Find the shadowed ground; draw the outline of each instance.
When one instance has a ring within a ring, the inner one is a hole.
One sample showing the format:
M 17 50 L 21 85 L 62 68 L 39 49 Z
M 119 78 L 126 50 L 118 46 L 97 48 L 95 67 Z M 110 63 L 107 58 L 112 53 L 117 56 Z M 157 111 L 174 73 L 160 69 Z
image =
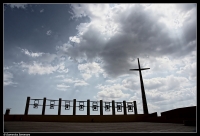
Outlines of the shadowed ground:
M 184 126 L 183 124 L 165 123 L 160 123 L 140 122 L 132 122 L 126 123 L 128 122 L 116 123 L 78 123 L 52 122 L 4 122 L 4 132 L 196 132 L 196 126 Z

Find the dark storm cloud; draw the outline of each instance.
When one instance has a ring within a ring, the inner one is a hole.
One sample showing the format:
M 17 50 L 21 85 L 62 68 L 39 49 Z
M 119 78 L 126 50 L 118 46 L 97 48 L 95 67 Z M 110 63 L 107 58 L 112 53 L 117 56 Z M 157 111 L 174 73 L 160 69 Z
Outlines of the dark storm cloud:
M 92 61 L 97 55 L 98 57 L 99 50 L 100 52 L 105 45 L 105 41 L 104 43 L 103 36 L 98 32 L 99 31 L 91 26 L 89 26 L 88 31 L 81 37 L 82 39 L 80 44 L 76 44 L 76 42 L 73 47 L 71 46 L 69 46 L 67 53 L 70 56 L 74 58 L 81 58 L 85 56 L 86 54 L 87 56 L 87 57 L 90 62 L 90 60 Z M 73 46 L 73 43 L 72 44 Z
M 160 21 L 161 18 L 165 18 L 167 16 L 162 14 L 162 12 L 155 12 L 152 10 L 146 10 L 144 6 L 140 5 L 136 5 L 133 7 L 122 10 L 120 8 L 116 8 L 113 12 L 112 18 L 114 22 L 118 24 L 118 32 L 112 36 L 109 40 L 105 41 L 100 33 L 99 29 L 90 26 L 83 35 L 80 36 L 80 43 L 73 48 L 68 48 L 68 53 L 71 57 L 76 58 L 84 54 L 88 59 L 89 61 L 98 56 L 103 59 L 105 71 L 111 76 L 115 77 L 130 72 L 127 70 L 133 67 L 137 69 L 137 64 L 132 64 L 131 59 L 142 58 L 148 56 L 155 57 L 168 55 L 172 57 L 179 57 L 184 56 L 191 52 L 195 50 L 196 46 L 196 42 L 193 40 L 196 40 L 196 10 L 195 5 L 190 5 L 185 4 L 183 5 L 177 5 L 177 12 L 180 8 L 181 13 L 188 14 L 183 22 L 183 26 L 177 30 L 168 28 L 166 24 Z M 88 15 L 93 22 L 92 15 Z M 80 9 L 81 11 L 85 9 Z M 86 28 L 86 26 L 81 26 Z
M 142 57 L 142 54 L 146 54 L 150 56 L 175 55 L 179 55 L 180 56 L 185 55 L 189 53 L 195 49 L 196 45 L 197 44 L 187 45 L 191 42 L 196 39 L 196 21 L 194 16 L 189 17 L 186 22 L 184 22 L 183 34 L 184 38 L 179 40 L 185 41 L 181 43 L 183 44 L 176 43 L 176 38 L 172 38 L 170 34 L 173 33 L 168 31 L 164 23 L 159 23 L 158 21 L 161 16 L 160 14 L 149 12 L 143 10 L 145 9 L 141 6 L 135 6 L 128 15 L 129 16 L 123 17 L 126 15 L 117 16 L 120 22 L 122 30 L 122 35 L 116 35 L 112 37 L 108 44 L 104 49 L 102 53 L 102 56 L 106 61 L 108 65 L 115 63 L 126 63 L 129 57 L 137 58 L 138 57 Z M 121 69 L 120 65 L 118 68 Z M 123 66 L 128 66 L 127 64 Z

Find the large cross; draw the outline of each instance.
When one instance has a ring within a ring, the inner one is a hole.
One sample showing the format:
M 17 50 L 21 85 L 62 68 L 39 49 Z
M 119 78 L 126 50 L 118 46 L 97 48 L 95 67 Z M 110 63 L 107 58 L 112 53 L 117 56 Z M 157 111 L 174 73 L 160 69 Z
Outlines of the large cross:
M 148 114 L 148 110 L 146 98 L 144 86 L 142 76 L 141 70 L 146 70 L 151 68 L 140 68 L 139 57 L 138 59 L 138 65 L 139 69 L 129 69 L 132 71 L 139 71 L 140 78 L 141 88 L 142 100 L 143 104 L 143 108 L 144 114 Z

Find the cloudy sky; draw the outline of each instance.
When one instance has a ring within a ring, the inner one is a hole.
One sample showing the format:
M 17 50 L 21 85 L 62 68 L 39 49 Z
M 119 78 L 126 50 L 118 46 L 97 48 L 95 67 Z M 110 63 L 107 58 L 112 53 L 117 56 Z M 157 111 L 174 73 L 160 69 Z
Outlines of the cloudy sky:
M 58 99 L 84 101 L 88 99 L 92 101 L 112 101 L 121 102 L 125 100 L 128 102 L 137 101 L 138 114 L 143 114 L 141 91 L 138 71 L 130 71 L 129 69 L 138 68 L 137 58 L 139 58 L 141 67 L 151 69 L 142 71 L 149 113 L 158 112 L 158 113 L 176 108 L 196 105 L 197 96 L 196 83 L 197 78 L 196 74 L 197 68 L 196 64 L 197 60 L 197 4 L 185 4 L 4 4 L 4 64 L 3 69 L 4 73 L 3 82 L 4 89 L 3 94 L 3 114 L 7 108 L 11 108 L 10 114 L 24 114 L 27 95 L 34 99 L 42 99 L 44 98 L 58 100 Z M 30 104 L 29 114 L 41 114 L 42 110 L 41 106 L 36 110 Z M 57 106 L 54 110 L 47 107 L 46 114 L 57 114 Z M 72 114 L 72 110 L 68 111 L 63 108 L 61 114 Z M 77 114 L 86 114 L 86 110 L 79 112 L 77 106 Z M 99 111 L 90 114 L 99 114 Z M 104 114 L 110 114 L 110 112 L 104 112 Z M 38 102 L 42 105 L 42 100 Z M 47 101 L 48 106 L 51 101 Z M 31 100 L 31 104 L 35 101 Z

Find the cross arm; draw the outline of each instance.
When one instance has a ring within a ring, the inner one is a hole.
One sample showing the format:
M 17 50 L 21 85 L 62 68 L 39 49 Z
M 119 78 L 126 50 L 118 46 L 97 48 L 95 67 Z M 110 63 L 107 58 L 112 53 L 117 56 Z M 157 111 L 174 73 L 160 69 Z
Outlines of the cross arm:
M 134 71 L 143 70 L 151 69 L 149 68 L 142 68 L 140 69 L 130 69 L 130 71 Z
M 130 71 L 138 71 L 140 69 L 130 69 Z
M 141 68 L 141 70 L 146 70 L 151 68 Z

